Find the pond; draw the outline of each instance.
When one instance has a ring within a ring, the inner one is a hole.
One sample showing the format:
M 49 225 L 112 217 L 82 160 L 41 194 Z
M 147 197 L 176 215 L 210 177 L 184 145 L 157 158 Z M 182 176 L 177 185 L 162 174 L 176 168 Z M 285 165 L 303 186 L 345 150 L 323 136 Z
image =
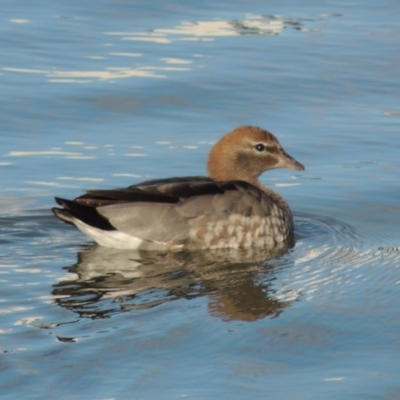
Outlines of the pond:
M 400 104 L 399 4 L 393 2 L 353 1 L 221 2 L 117 1 L 103 0 L 96 2 L 25 1 L 19 4 L 8 0 L 2 4 L 0 159 L 2 190 L 0 196 L 0 342 L 2 399 L 174 399 L 178 398 L 281 399 L 400 399 L 399 371 L 400 293 Z M 223 134 L 242 124 L 260 126 L 274 132 L 287 152 L 305 165 L 306 171 L 275 170 L 262 174 L 261 181 L 284 196 L 293 211 L 297 245 L 287 252 L 268 254 L 255 250 L 232 253 L 221 251 L 156 253 L 102 248 L 53 216 L 54 196 L 73 198 L 88 190 L 121 187 L 156 178 L 206 174 L 205 161 L 210 147 Z

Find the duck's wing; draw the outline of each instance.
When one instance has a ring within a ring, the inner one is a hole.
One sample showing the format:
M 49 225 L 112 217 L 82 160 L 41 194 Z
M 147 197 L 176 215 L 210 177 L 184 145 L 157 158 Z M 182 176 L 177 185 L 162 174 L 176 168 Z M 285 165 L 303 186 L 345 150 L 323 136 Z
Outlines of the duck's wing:
M 116 230 L 125 234 L 148 241 L 154 241 L 162 243 L 184 243 L 189 240 L 194 228 L 198 231 L 206 227 L 208 223 L 214 224 L 221 220 L 227 220 L 231 214 L 237 214 L 242 216 L 261 215 L 265 216 L 270 214 L 273 201 L 260 190 L 252 185 L 242 181 L 216 182 L 209 178 L 197 177 L 184 178 L 159 180 L 143 182 L 124 189 L 110 190 L 98 190 L 90 191 L 74 200 L 55 199 L 64 209 L 54 209 L 55 214 L 65 222 L 74 223 L 76 219 L 93 227 L 103 230 Z
M 177 203 L 180 199 L 193 196 L 197 194 L 202 194 L 220 192 L 220 190 L 212 179 L 205 177 L 180 177 L 178 178 L 173 178 L 152 180 L 146 181 L 124 188 L 109 190 L 89 190 L 83 195 L 75 199 L 74 202 L 95 207 L 117 204 L 128 203 L 146 202 L 153 203 L 172 204 Z

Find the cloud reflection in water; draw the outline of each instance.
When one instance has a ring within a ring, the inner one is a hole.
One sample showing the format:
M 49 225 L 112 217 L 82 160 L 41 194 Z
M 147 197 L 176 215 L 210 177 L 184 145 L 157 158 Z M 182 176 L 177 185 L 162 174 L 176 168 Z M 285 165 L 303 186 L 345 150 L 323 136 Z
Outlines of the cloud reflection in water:
M 55 83 L 89 83 L 94 80 L 101 81 L 112 81 L 131 78 L 166 78 L 170 73 L 191 71 L 196 66 L 191 59 L 181 59 L 173 57 L 161 57 L 155 63 L 153 59 L 148 65 L 145 57 L 152 53 L 145 54 L 142 47 L 138 53 L 137 46 L 133 45 L 125 45 L 123 51 L 113 51 L 98 55 L 90 55 L 86 57 L 101 64 L 107 63 L 108 65 L 102 69 L 74 70 L 68 70 L 55 67 L 42 69 L 28 68 L 17 66 L 6 66 L 1 69 L 7 73 L 37 74 L 46 77 L 48 82 Z M 174 28 L 156 28 L 148 32 L 102 32 L 108 39 L 114 37 L 119 41 L 149 42 L 162 45 L 169 45 L 179 41 L 212 41 L 218 38 L 245 35 L 277 35 L 284 29 L 308 30 L 296 19 L 287 19 L 277 16 L 267 16 L 246 14 L 244 19 L 231 21 L 217 19 L 209 21 L 184 21 Z M 123 60 L 130 60 L 141 60 L 133 65 L 118 67 L 112 65 Z M 171 67 L 171 64 L 185 65 L 185 67 Z M 113 46 L 114 44 L 107 43 L 103 46 Z M 174 54 L 172 47 L 170 52 Z

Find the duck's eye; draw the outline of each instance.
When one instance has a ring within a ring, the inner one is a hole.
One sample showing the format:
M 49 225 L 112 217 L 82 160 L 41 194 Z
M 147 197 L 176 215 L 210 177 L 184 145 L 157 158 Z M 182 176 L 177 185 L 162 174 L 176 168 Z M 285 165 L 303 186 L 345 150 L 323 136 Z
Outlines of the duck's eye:
M 265 145 L 263 144 L 258 144 L 254 146 L 257 151 L 261 152 L 265 150 Z

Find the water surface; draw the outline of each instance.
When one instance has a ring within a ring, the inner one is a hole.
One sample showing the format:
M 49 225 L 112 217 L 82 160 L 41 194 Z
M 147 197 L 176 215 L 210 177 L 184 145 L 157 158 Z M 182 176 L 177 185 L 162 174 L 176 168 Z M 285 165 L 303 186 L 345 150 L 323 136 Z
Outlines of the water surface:
M 395 399 L 400 397 L 398 363 L 399 357 L 400 211 L 399 200 L 400 136 L 398 23 L 399 7 L 395 2 L 334 2 L 290 1 L 283 4 L 212 2 L 195 3 L 103 1 L 92 4 L 81 2 L 29 1 L 17 6 L 11 0 L 3 3 L 0 75 L 0 170 L 2 186 L 0 197 L 0 312 L 1 398 L 163 399 L 168 398 Z M 295 213 L 297 247 L 283 254 L 209 252 L 156 254 L 101 249 L 73 228 L 55 219 L 50 212 L 54 196 L 73 198 L 89 188 L 107 188 L 123 186 L 158 177 L 205 174 L 205 159 L 210 146 L 224 133 L 244 123 L 261 126 L 276 134 L 287 151 L 306 166 L 304 174 L 287 170 L 266 172 L 261 181 L 281 193 Z

